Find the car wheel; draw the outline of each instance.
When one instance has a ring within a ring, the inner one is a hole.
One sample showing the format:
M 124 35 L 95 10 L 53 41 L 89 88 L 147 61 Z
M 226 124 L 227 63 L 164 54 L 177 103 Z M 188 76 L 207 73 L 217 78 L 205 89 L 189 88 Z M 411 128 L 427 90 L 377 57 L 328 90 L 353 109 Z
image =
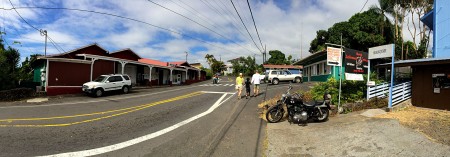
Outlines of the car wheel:
M 295 77 L 295 82 L 297 83 L 301 83 L 301 79 L 297 77 L 296 79 Z
M 277 79 L 273 79 L 272 83 L 275 85 L 278 85 L 279 84 L 279 80 Z
M 101 97 L 102 96 L 104 91 L 101 89 L 96 89 L 94 93 L 94 96 L 97 97 Z
M 129 87 L 128 86 L 124 86 L 122 89 L 123 93 L 125 94 L 129 93 Z

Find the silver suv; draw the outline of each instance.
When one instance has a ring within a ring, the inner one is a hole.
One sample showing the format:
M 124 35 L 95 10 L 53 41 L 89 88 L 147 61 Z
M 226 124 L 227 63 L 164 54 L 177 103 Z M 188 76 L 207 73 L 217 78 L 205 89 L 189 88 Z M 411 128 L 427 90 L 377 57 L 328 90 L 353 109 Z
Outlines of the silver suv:
M 275 84 L 275 85 L 279 84 L 280 81 L 290 81 L 298 83 L 302 83 L 302 75 L 300 74 L 292 74 L 290 71 L 286 70 L 270 70 L 266 73 L 266 77 L 268 78 L 269 83 Z
M 131 81 L 129 76 L 124 74 L 111 74 L 109 75 L 102 75 L 98 77 L 94 80 L 90 82 L 84 83 L 82 87 L 82 91 L 86 93 L 95 97 L 100 97 L 107 91 L 113 91 L 120 90 L 125 94 L 129 92 L 132 86 L 131 85 Z

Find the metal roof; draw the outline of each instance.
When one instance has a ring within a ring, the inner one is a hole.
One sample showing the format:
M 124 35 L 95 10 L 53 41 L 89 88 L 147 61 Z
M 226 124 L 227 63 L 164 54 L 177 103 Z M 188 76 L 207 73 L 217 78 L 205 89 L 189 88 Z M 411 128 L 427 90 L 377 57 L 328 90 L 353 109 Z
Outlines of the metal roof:
M 424 65 L 444 64 L 450 64 L 450 58 L 424 58 L 422 59 L 405 60 L 395 61 L 394 64 L 397 67 L 411 66 Z M 385 64 L 380 64 L 376 66 L 378 67 L 387 67 L 391 65 L 391 63 L 383 63 Z

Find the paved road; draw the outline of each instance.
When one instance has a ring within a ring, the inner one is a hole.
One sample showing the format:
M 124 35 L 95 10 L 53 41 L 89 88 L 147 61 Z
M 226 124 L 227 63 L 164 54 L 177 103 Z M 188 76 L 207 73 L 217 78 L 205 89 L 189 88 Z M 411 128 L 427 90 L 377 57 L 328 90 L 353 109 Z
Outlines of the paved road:
M 228 78 L 224 78 L 220 85 L 211 85 L 210 81 L 191 85 L 166 88 L 158 88 L 141 90 L 125 95 L 111 95 L 100 98 L 94 98 L 79 96 L 55 99 L 45 103 L 33 104 L 26 104 L 14 103 L 0 107 L 0 156 L 73 155 L 81 156 L 88 155 L 111 156 L 260 156 L 261 150 L 261 142 L 265 137 L 264 133 L 265 123 L 259 119 L 256 108 L 258 103 L 262 102 L 263 95 L 249 99 L 237 100 L 233 84 Z M 271 97 L 285 90 L 287 84 L 268 87 L 267 97 Z

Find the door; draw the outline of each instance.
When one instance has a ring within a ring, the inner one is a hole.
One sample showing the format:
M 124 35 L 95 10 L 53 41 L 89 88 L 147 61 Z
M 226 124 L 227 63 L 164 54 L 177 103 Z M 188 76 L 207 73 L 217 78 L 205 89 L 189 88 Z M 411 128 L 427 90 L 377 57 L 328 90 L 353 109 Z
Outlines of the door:
M 114 83 L 115 87 L 115 88 L 113 89 L 118 90 L 122 89 L 122 88 L 125 84 L 125 82 L 121 76 L 114 76 L 115 78 L 115 85 Z
M 164 80 L 163 74 L 164 76 L 163 70 L 159 70 L 158 74 L 159 78 L 158 77 L 159 81 L 158 80 L 159 84 L 159 85 L 163 85 L 163 78 Z
M 115 90 L 116 86 L 115 78 L 116 77 L 113 76 L 109 77 L 107 81 L 105 83 L 104 87 L 105 91 Z
M 280 71 L 279 78 L 280 81 L 284 81 L 289 80 L 290 74 L 290 72 L 288 71 Z
M 137 72 L 137 67 L 134 65 L 126 65 L 125 68 L 124 74 L 127 74 L 130 78 L 131 82 L 133 85 L 136 84 Z

